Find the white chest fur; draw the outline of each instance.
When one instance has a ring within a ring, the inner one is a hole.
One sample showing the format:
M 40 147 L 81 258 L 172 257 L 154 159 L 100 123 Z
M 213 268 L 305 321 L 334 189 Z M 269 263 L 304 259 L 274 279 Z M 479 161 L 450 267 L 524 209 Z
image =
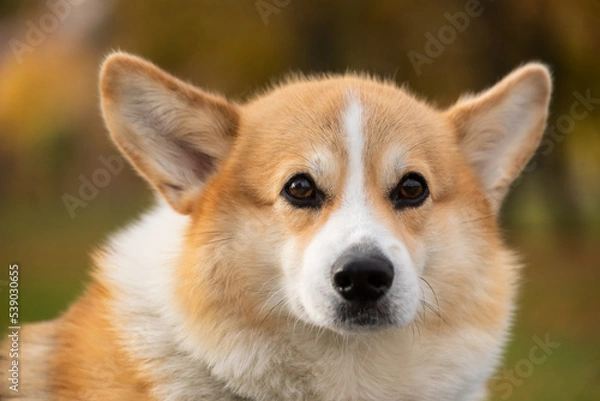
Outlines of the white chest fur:
M 256 331 L 244 330 L 227 334 L 216 348 L 205 349 L 185 332 L 173 307 L 172 268 L 180 246 L 179 242 L 188 219 L 171 211 L 165 206 L 160 206 L 149 213 L 135 225 L 117 235 L 111 243 L 111 252 L 105 268 L 105 275 L 117 286 L 120 296 L 116 305 L 119 327 L 123 328 L 123 342 L 157 380 L 156 394 L 163 400 L 221 400 L 225 399 L 280 400 L 391 400 L 434 401 L 447 400 L 465 401 L 481 399 L 485 382 L 497 364 L 502 338 L 471 329 L 446 330 L 444 335 L 409 329 L 392 329 L 344 337 L 330 332 L 324 332 L 295 323 L 283 324 L 277 336 Z

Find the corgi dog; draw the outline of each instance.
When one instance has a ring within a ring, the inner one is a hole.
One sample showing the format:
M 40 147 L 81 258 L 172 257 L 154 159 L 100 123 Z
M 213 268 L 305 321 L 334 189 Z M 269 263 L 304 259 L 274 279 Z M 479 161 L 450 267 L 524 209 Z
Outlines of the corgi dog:
M 245 102 L 232 102 L 178 80 L 142 58 L 118 52 L 106 58 L 100 73 L 101 108 L 112 139 L 136 170 L 158 194 L 158 204 L 136 222 L 115 235 L 94 257 L 95 267 L 86 292 L 57 320 L 23 326 L 20 333 L 20 392 L 9 391 L 6 379 L 0 391 L 3 399 L 36 400 L 369 401 L 482 401 L 488 396 L 487 383 L 499 364 L 511 323 L 520 268 L 519 260 L 503 241 L 498 224 L 499 209 L 509 189 L 536 150 L 546 125 L 551 89 L 551 77 L 545 65 L 529 62 L 481 93 L 464 96 L 448 109 L 436 108 L 391 82 L 354 74 L 293 78 Z M 5 346 L 2 355 L 4 376 L 10 367 Z

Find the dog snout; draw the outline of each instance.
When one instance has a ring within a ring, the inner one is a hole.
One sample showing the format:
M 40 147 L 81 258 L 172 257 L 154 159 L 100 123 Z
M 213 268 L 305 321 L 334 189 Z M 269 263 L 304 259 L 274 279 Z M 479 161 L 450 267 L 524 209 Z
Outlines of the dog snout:
M 393 264 L 385 257 L 376 253 L 375 254 L 357 255 L 352 253 L 349 255 L 343 256 L 334 264 L 333 269 L 332 280 L 334 289 L 346 300 L 355 303 L 367 303 L 376 301 L 384 295 L 391 288 L 394 277 L 394 271 Z

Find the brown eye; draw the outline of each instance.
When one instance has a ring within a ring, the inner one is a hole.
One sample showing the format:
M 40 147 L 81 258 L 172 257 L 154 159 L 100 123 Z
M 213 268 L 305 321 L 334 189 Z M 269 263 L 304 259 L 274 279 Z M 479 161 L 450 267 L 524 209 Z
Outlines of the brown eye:
M 425 201 L 429 194 L 427 184 L 423 176 L 418 173 L 410 172 L 403 177 L 396 188 L 394 188 L 390 194 L 390 199 L 394 205 L 397 210 L 404 207 L 418 207 Z
M 285 185 L 282 191 L 282 195 L 288 202 L 297 207 L 302 208 L 316 208 L 321 205 L 323 198 L 323 194 L 318 189 L 312 178 L 306 174 L 299 174 L 292 177 Z

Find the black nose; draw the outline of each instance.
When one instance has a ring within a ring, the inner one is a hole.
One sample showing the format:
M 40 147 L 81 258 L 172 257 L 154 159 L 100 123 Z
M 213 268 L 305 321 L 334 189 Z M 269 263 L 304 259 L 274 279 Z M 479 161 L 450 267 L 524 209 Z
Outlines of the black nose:
M 352 302 L 372 302 L 377 300 L 385 294 L 391 286 L 394 278 L 394 270 L 391 262 L 385 258 L 377 256 L 361 256 L 348 259 L 343 258 L 334 265 L 333 274 L 333 285 L 336 291 L 345 299 Z

